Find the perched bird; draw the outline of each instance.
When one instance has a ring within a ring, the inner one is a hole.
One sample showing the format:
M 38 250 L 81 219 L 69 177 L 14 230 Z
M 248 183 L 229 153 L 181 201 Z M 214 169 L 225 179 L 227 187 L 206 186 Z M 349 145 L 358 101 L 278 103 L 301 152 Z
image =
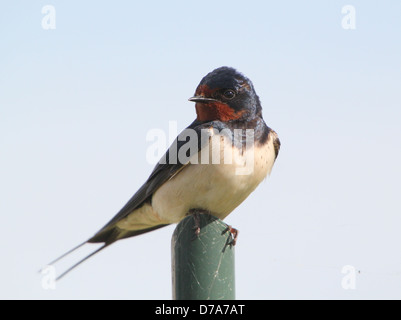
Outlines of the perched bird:
M 106 247 L 119 240 L 139 235 L 178 222 L 194 210 L 207 211 L 222 220 L 247 198 L 271 171 L 279 152 L 280 142 L 276 133 L 266 125 L 263 119 L 261 103 L 250 80 L 233 68 L 221 67 L 207 74 L 200 82 L 193 97 L 188 100 L 195 103 L 197 118 L 180 134 L 150 175 L 148 179 L 111 221 L 110 221 L 91 238 L 51 263 L 51 265 L 86 243 L 103 243 L 103 246 L 62 274 L 60 278 L 84 261 Z

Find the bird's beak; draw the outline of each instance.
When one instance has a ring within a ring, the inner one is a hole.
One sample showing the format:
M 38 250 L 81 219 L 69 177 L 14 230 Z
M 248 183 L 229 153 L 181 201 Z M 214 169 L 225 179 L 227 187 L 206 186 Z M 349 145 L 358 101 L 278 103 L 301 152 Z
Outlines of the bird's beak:
M 190 98 L 189 97 L 189 101 L 194 102 L 206 103 L 211 102 L 216 102 L 217 100 L 211 98 L 207 98 L 203 96 L 195 96 Z

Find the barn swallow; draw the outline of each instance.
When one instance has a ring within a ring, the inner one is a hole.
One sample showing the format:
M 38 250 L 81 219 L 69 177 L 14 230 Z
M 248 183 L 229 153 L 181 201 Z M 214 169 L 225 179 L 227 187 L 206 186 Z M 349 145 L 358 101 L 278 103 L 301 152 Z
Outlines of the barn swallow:
M 207 74 L 200 82 L 193 97 L 188 100 L 195 102 L 196 118 L 175 140 L 142 186 L 113 218 L 91 238 L 51 263 L 52 264 L 87 243 L 103 243 L 101 247 L 62 274 L 59 279 L 87 259 L 117 241 L 152 231 L 171 224 L 177 223 L 194 210 L 207 211 L 218 218 L 223 219 L 245 200 L 266 177 L 271 171 L 280 149 L 280 141 L 275 131 L 269 128 L 263 119 L 261 103 L 250 80 L 231 67 L 221 67 Z M 251 159 L 251 170 L 245 173 L 237 172 L 244 163 L 240 161 L 213 161 L 212 154 L 223 155 L 234 155 L 235 159 Z M 188 148 L 188 131 L 197 138 Z M 247 138 L 250 131 L 252 139 Z

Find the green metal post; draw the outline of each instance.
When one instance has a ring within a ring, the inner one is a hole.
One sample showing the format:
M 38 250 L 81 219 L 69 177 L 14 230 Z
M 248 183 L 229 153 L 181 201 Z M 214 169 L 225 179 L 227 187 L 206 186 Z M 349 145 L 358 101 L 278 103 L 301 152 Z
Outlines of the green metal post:
M 234 250 L 234 246 L 231 245 L 232 237 L 227 225 L 217 218 L 205 213 L 196 212 L 196 217 L 192 214 L 180 222 L 175 230 L 172 239 L 172 269 L 173 291 L 173 299 L 178 300 L 235 300 Z

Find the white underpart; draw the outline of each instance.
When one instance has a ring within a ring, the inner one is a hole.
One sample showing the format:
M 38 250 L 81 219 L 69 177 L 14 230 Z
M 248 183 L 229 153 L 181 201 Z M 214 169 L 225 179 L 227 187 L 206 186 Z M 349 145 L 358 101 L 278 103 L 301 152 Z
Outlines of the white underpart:
M 138 230 L 161 224 L 177 223 L 184 218 L 190 209 L 197 208 L 208 210 L 222 220 L 247 198 L 271 171 L 275 160 L 275 150 L 272 137 L 262 146 L 254 145 L 243 150 L 232 148 L 231 143 L 218 134 L 211 136 L 210 143 L 205 147 L 209 149 L 210 164 L 201 164 L 199 153 L 194 156 L 198 158 L 197 164 L 188 164 L 176 175 L 160 187 L 153 195 L 151 204 L 146 204 L 132 213 L 124 219 L 117 223 L 118 227 L 125 230 Z M 253 166 L 250 174 L 239 174 L 243 169 L 247 159 L 253 159 Z M 233 149 L 232 164 L 224 164 L 224 151 Z M 212 154 L 220 151 L 220 164 L 212 164 Z

